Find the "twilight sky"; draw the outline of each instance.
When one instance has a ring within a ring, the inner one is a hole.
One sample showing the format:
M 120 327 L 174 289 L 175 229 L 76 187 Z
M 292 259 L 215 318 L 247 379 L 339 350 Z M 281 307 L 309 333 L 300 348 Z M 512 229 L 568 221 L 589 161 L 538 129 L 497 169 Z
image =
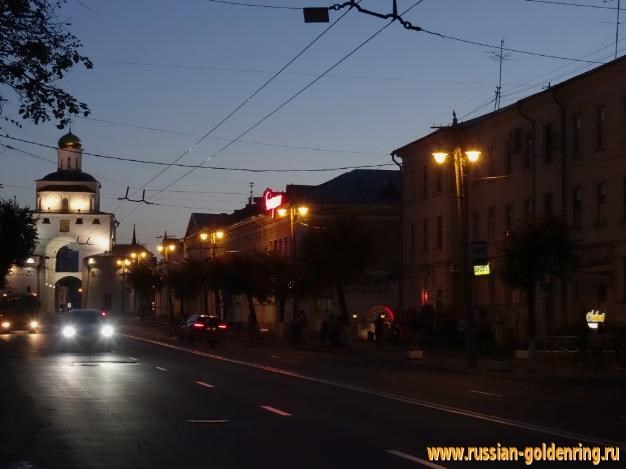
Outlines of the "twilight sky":
M 218 151 L 277 108 L 386 24 L 388 22 L 352 10 L 265 88 L 200 143 L 196 143 L 319 35 L 329 24 L 303 24 L 301 7 L 332 5 L 324 0 L 248 0 L 244 2 L 289 8 L 258 8 L 208 0 L 70 0 L 60 13 L 73 25 L 69 28 L 84 44 L 83 53 L 94 61 L 93 71 L 77 69 L 64 79 L 63 86 L 92 109 L 91 119 L 75 118 L 72 130 L 80 137 L 86 152 L 170 163 L 190 149 L 179 162 L 235 168 L 292 169 L 317 169 L 390 163 L 390 151 L 430 132 L 433 124 L 450 123 L 453 108 L 462 120 L 493 110 L 493 98 L 498 79 L 498 63 L 492 57 L 494 49 L 404 29 L 400 23 L 392 24 L 326 75 L 228 148 Z M 397 0 L 400 13 L 417 3 L 403 18 L 415 25 L 436 33 L 495 46 L 504 38 L 504 47 L 585 61 L 564 60 L 511 52 L 503 65 L 502 106 L 598 65 L 584 61 L 608 62 L 614 57 L 617 0 L 576 0 L 597 9 L 521 0 Z M 85 155 L 82 168 L 102 182 L 102 211 L 113 211 L 120 222 L 117 242 L 128 242 L 135 222 L 139 240 L 153 249 L 157 235 L 163 232 L 183 236 L 190 212 L 229 212 L 245 205 L 251 181 L 257 196 L 268 186 L 281 191 L 287 183 L 320 184 L 345 171 L 256 173 L 199 169 L 162 191 L 189 169 L 171 168 L 152 180 L 164 167 L 103 159 Z M 56 150 L 0 138 L 25 153 L 0 147 L 0 197 L 17 197 L 19 204 L 34 205 L 34 180 L 56 169 Z M 3 123 L 3 134 L 52 146 L 63 133 L 52 123 L 35 126 L 25 123 L 21 129 Z M 118 201 L 128 187 L 147 190 L 146 198 L 161 205 L 147 205 Z M 362 7 L 384 13 L 391 12 L 392 0 L 362 0 Z M 16 98 L 7 93 L 6 114 L 17 115 Z M 331 11 L 331 24 L 347 10 Z M 623 54 L 624 44 L 621 33 L 618 56 Z

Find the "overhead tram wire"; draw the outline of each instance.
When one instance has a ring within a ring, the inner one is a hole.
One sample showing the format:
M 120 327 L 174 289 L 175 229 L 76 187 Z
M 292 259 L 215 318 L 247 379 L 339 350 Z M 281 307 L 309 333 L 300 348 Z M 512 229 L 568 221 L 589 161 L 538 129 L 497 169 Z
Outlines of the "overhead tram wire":
M 360 44 L 345 55 L 304 87 L 290 97 L 273 110 L 244 131 L 232 141 L 223 146 L 209 157 L 207 161 L 214 158 L 235 143 L 275 114 L 300 95 L 324 77 L 324 76 L 337 67 L 390 26 L 396 20 L 393 19 L 382 27 Z M 177 178 L 166 186 L 165 189 L 168 189 L 199 168 L 192 168 L 184 174 Z M 423 2 L 425 0 L 418 0 L 401 14 L 405 14 Z M 203 163 L 200 167 L 205 167 Z
M 301 56 L 348 14 L 351 10 L 349 9 L 335 21 L 328 26 L 310 42 L 297 54 L 267 80 L 254 92 L 200 138 L 194 144 L 179 155 L 172 163 L 176 163 L 188 154 L 207 138 L 224 123 L 231 117 L 246 105 L 275 79 L 286 69 Z M 158 173 L 143 184 L 142 189 L 166 172 L 170 168 L 166 167 L 159 171 Z M 122 218 L 125 218 L 135 211 L 142 203 L 134 207 L 128 214 Z M 124 202 L 123 201 L 113 210 L 117 210 Z
M 103 159 L 120 161 L 138 164 L 144 164 L 171 167 L 191 168 L 192 170 L 199 169 L 254 173 L 279 173 L 302 172 L 328 172 L 351 169 L 358 169 L 379 167 L 384 165 L 359 165 L 325 168 L 295 168 L 291 169 L 285 168 L 244 168 L 217 166 L 207 166 L 203 163 L 199 164 L 171 163 L 108 155 L 86 152 L 81 154 Z M 3 138 L 52 149 L 57 148 L 50 145 L 44 144 L 7 135 L 0 135 L 0 138 Z M 157 194 L 166 191 L 170 186 L 158 190 L 154 190 Z M 11 147 L 17 151 L 23 151 L 18 149 Z

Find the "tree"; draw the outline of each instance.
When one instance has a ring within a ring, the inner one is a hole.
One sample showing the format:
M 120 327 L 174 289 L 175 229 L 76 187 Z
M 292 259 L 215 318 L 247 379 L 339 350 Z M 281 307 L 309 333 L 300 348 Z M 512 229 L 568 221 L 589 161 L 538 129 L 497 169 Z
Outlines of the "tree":
M 161 289 L 161 279 L 148 264 L 140 263 L 133 268 L 129 273 L 128 280 L 139 300 L 139 309 L 141 317 L 143 317 L 146 311 L 150 311 L 150 305 L 154 293 Z
M 349 320 L 349 314 L 344 289 L 345 284 L 354 279 L 362 273 L 373 256 L 372 244 L 367 232 L 355 218 L 339 218 L 315 230 L 308 231 L 303 238 L 300 253 L 300 259 L 306 270 L 309 281 L 315 285 L 333 285 L 336 290 L 342 321 L 347 324 Z
M 165 278 L 165 283 L 170 286 L 175 296 L 180 300 L 181 306 L 180 315 L 185 318 L 185 301 L 197 295 L 202 289 L 202 285 L 205 268 L 203 261 L 198 259 L 188 259 L 180 266 L 169 271 Z
M 4 200 L 0 199 L 0 288 L 4 287 L 6 283 L 6 276 L 12 265 L 21 265 L 33 252 L 38 240 L 36 225 L 36 221 L 28 207 L 21 207 L 15 202 L 11 200 Z
M 529 351 L 529 369 L 534 369 L 534 342 L 536 330 L 535 305 L 535 296 L 537 284 L 554 280 L 564 280 L 576 268 L 577 262 L 576 252 L 578 246 L 567 225 L 559 219 L 552 217 L 521 225 L 511 232 L 501 246 L 501 253 L 503 258 L 501 266 L 501 276 L 504 282 L 513 288 L 519 288 L 527 293 L 528 321 L 527 328 Z
M 58 86 L 58 82 L 76 65 L 81 64 L 90 70 L 93 65 L 90 59 L 80 54 L 79 50 L 82 46 L 79 40 L 65 29 L 68 23 L 59 17 L 58 11 L 67 0 L 0 0 L 0 83 L 13 91 L 19 99 L 19 113 L 23 119 L 38 123 L 50 120 L 52 115 L 58 122 L 57 127 L 63 129 L 71 120 L 71 115 L 89 115 L 88 106 L 78 100 Z M 3 104 L 8 100 L 0 91 L 0 116 L 14 124 L 21 125 L 15 120 L 3 115 Z

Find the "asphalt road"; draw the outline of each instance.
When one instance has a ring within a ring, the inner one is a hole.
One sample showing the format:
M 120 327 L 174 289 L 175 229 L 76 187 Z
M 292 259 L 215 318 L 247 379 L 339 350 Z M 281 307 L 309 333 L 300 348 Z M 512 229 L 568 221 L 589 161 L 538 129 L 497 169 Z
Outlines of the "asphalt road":
M 409 364 L 370 363 L 298 350 L 289 351 L 221 344 L 215 349 L 184 344 L 160 344 L 121 337 L 112 353 L 83 351 L 59 352 L 54 334 L 0 334 L 0 465 L 7 468 L 232 468 L 336 468 L 482 467 L 487 463 L 446 463 L 428 466 L 426 446 L 482 446 L 497 445 L 534 446 L 546 442 L 575 446 L 579 443 L 602 446 L 617 441 L 624 451 L 626 412 L 624 388 L 617 386 L 552 386 L 458 374 L 416 367 Z M 519 463 L 490 463 L 491 467 L 525 467 Z

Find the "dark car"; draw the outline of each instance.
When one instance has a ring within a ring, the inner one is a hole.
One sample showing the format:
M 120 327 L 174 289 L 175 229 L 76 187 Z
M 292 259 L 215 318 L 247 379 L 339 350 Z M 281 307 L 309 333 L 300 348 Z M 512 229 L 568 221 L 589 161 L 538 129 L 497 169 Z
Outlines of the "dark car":
M 113 344 L 115 337 L 115 329 L 105 312 L 95 309 L 76 309 L 61 314 L 59 326 L 60 337 L 63 348 L 70 346 L 84 346 L 104 348 L 106 350 L 110 350 Z
M 38 317 L 39 302 L 35 296 L 31 294 L 14 294 L 1 297 L 0 303 L 0 333 L 8 333 L 18 330 L 26 330 L 30 333 L 36 333 L 40 325 Z
M 179 339 L 191 342 L 197 339 L 206 340 L 213 346 L 218 342 L 222 335 L 228 327 L 226 323 L 221 322 L 217 316 L 207 315 L 192 315 L 179 327 Z

